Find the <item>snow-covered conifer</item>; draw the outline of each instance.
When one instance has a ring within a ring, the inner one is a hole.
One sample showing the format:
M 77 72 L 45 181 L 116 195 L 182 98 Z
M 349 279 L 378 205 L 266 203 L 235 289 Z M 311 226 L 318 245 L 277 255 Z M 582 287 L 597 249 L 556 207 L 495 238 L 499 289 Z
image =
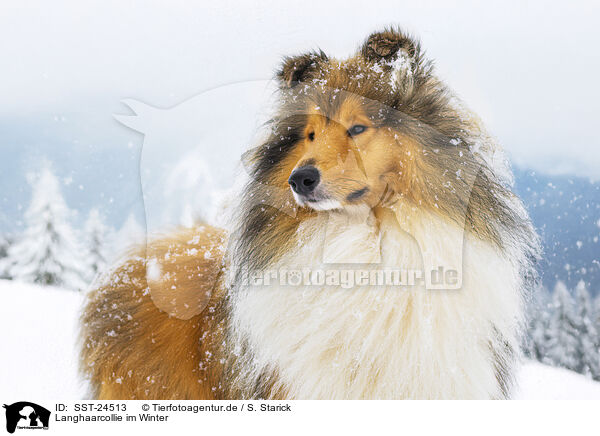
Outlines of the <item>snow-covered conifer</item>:
M 145 230 L 136 219 L 134 214 L 132 212 L 127 218 L 121 228 L 115 233 L 112 244 L 112 255 L 121 256 L 128 250 L 137 245 L 144 243 L 145 239 Z
M 99 272 L 103 272 L 108 265 L 109 259 L 109 241 L 111 236 L 111 232 L 108 226 L 104 223 L 104 219 L 98 210 L 94 208 L 90 210 L 89 214 L 84 226 L 83 233 L 83 242 L 87 251 L 86 263 L 88 270 L 88 280 L 91 281 Z
M 0 279 L 10 279 L 10 276 L 8 274 L 8 250 L 12 242 L 9 236 L 4 234 L 0 234 Z
M 548 290 L 544 286 L 539 286 L 534 292 L 531 300 L 528 305 L 528 322 L 524 348 L 525 353 L 528 357 L 543 362 L 545 361 L 548 347 L 549 339 L 548 331 L 549 327 L 550 311 L 550 295 Z
M 580 281 L 575 290 L 575 321 L 578 334 L 578 344 L 577 357 L 578 363 L 577 372 L 591 376 L 595 379 L 600 380 L 600 340 L 595 323 L 592 302 L 584 281 Z
M 32 185 L 32 197 L 31 202 L 25 214 L 25 229 L 8 251 L 7 273 L 14 279 L 27 282 L 60 286 L 75 290 L 80 290 L 86 287 L 85 274 L 84 251 L 78 243 L 69 222 L 71 217 L 71 212 L 65 202 L 61 192 L 59 182 L 51 170 L 49 166 L 45 166 L 37 177 L 31 177 L 30 181 Z
M 552 299 L 551 314 L 549 319 L 548 338 L 548 347 L 546 355 L 547 362 L 555 366 L 559 366 L 576 371 L 579 363 L 577 354 L 578 352 L 579 343 L 577 327 L 573 305 L 573 300 L 568 290 L 563 282 L 560 281 L 556 284 Z

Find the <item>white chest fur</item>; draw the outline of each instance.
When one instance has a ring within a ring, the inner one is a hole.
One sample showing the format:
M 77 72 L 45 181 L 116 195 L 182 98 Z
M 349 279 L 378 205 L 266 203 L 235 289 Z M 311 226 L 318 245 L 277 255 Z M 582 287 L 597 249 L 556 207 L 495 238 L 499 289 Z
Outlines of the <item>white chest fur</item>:
M 407 213 L 399 208 L 395 212 L 400 227 L 384 221 L 378 229 L 372 219 L 352 219 L 340 214 L 326 214 L 306 223 L 299 229 L 297 250 L 288 254 L 273 268 L 322 270 L 358 268 L 357 262 L 374 263 L 376 268 L 422 269 L 425 263 L 462 268 L 462 288 L 453 290 L 430 290 L 421 284 L 405 287 L 371 283 L 346 289 L 336 286 L 305 284 L 297 286 L 281 286 L 272 283 L 268 286 L 247 285 L 239 288 L 233 299 L 232 326 L 239 340 L 249 344 L 252 356 L 250 373 L 257 377 L 264 368 L 276 368 L 281 386 L 292 399 L 330 399 L 375 398 L 381 399 L 492 398 L 501 396 L 494 365 L 494 358 L 513 358 L 509 356 L 493 356 L 491 344 L 499 351 L 507 348 L 494 343 L 500 337 L 512 347 L 518 347 L 518 329 L 521 310 L 520 283 L 515 266 L 508 261 L 491 245 L 466 234 L 458 227 L 430 214 Z

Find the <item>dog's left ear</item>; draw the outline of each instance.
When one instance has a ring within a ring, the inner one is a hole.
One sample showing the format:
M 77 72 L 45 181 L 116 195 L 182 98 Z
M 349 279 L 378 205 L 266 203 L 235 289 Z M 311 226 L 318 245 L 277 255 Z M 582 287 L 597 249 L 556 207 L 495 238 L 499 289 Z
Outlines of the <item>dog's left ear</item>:
M 294 87 L 298 83 L 306 80 L 317 70 L 320 63 L 328 60 L 327 56 L 321 51 L 319 52 L 314 52 L 292 57 L 286 57 L 280 70 L 278 71 L 277 76 L 283 86 L 290 88 Z
M 410 58 L 414 58 L 418 55 L 419 49 L 419 43 L 411 38 L 407 35 L 399 30 L 390 29 L 384 31 L 371 34 L 360 49 L 360 53 L 366 60 L 374 62 L 385 61 L 392 61 L 402 52 Z

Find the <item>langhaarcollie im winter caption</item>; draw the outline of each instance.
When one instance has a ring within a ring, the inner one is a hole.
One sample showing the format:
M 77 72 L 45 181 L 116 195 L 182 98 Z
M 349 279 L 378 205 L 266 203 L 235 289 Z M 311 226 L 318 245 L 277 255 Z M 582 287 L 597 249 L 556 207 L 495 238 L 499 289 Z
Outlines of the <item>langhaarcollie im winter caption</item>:
M 535 278 L 534 264 L 538 254 L 538 238 L 519 199 L 511 191 L 511 173 L 501 151 L 479 122 L 434 74 L 417 41 L 394 29 L 372 34 L 353 57 L 339 61 L 319 51 L 285 59 L 277 75 L 279 102 L 264 142 L 246 155 L 249 180 L 231 214 L 233 224 L 227 231 L 203 225 L 151 241 L 101 280 L 90 294 L 82 319 L 82 369 L 91 382 L 94 397 L 105 399 L 507 399 L 518 359 L 524 296 Z

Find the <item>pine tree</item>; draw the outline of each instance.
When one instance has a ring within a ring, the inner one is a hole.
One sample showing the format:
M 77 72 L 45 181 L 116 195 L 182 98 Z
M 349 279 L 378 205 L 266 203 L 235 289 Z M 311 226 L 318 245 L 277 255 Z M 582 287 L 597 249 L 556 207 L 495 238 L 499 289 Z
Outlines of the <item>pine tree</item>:
M 109 260 L 109 254 L 108 245 L 110 230 L 105 224 L 103 218 L 98 210 L 94 208 L 90 210 L 88 217 L 84 226 L 83 234 L 83 238 L 87 254 L 86 258 L 88 271 L 88 281 L 92 281 L 96 274 L 103 272 L 107 268 Z
M 74 232 L 69 224 L 69 220 L 71 213 L 63 199 L 58 180 L 47 165 L 40 173 L 38 177 L 32 179 L 32 198 L 31 203 L 25 214 L 26 227 L 23 233 L 15 243 L 8 249 L 8 273 L 13 279 L 33 283 L 61 286 L 71 289 L 80 290 L 85 288 L 85 267 L 83 263 L 83 253 L 74 236 Z
M 548 345 L 550 339 L 548 334 L 549 330 L 549 320 L 550 316 L 549 307 L 550 303 L 549 298 L 549 291 L 544 287 L 540 286 L 534 291 L 532 299 L 528 305 L 528 314 L 529 320 L 527 328 L 524 350 L 526 355 L 530 358 L 543 362 L 545 361 L 547 353 Z
M 600 293 L 598 293 L 595 299 L 593 304 L 594 314 L 594 318 L 595 322 L 594 323 L 597 331 L 600 333 Z
M 141 244 L 145 242 L 145 230 L 137 221 L 133 213 L 131 213 L 127 218 L 122 226 L 115 235 L 112 245 L 112 251 L 113 255 L 120 256 L 122 255 L 133 247 Z
M 549 319 L 548 340 L 548 346 L 545 361 L 555 366 L 563 367 L 571 370 L 576 371 L 578 367 L 578 359 L 577 352 L 579 343 L 578 338 L 577 324 L 575 318 L 572 299 L 564 283 L 559 281 L 556 285 L 553 295 L 551 307 L 551 314 Z
M 6 235 L 0 235 L 0 279 L 10 279 L 10 276 L 8 274 L 8 251 L 12 241 L 10 237 Z
M 597 380 L 600 380 L 600 339 L 594 321 L 594 312 L 591 299 L 584 282 L 580 281 L 577 285 L 575 292 L 576 311 L 575 316 L 576 327 L 578 332 L 578 342 L 577 359 L 579 363 L 576 371 L 588 375 Z

